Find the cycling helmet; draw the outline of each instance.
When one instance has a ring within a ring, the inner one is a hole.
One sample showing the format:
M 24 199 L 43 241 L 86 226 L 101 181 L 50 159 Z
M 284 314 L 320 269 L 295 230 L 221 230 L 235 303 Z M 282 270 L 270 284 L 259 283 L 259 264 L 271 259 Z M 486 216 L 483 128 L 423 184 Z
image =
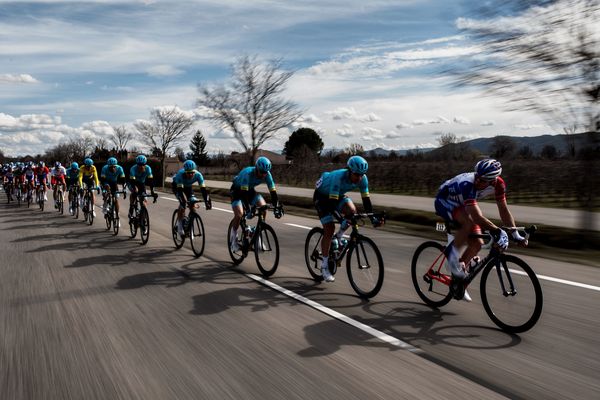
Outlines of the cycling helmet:
M 40 161 L 38 164 L 39 167 L 43 168 L 45 165 L 44 161 Z M 17 162 L 17 167 L 19 167 L 18 163 Z
M 368 167 L 368 163 L 363 157 L 355 155 L 355 156 L 350 157 L 347 162 L 347 166 L 352 173 L 358 174 L 362 175 L 367 173 Z
M 138 155 L 136 158 L 136 164 L 141 165 L 145 165 L 147 163 L 147 159 L 146 156 L 142 155 Z
M 117 164 L 117 159 L 115 157 L 111 157 L 107 160 L 107 164 L 110 166 L 116 166 Z
M 92 166 L 93 164 L 93 160 L 91 158 L 87 158 L 84 160 L 84 164 L 87 166 Z
M 196 169 L 196 163 L 192 160 L 188 160 L 184 162 L 183 167 L 186 172 L 192 171 Z
M 56 163 L 55 161 L 55 168 L 60 168 L 61 167 L 61 163 L 57 161 Z
M 500 162 L 494 159 L 485 159 L 478 162 L 475 167 L 475 171 L 477 176 L 482 180 L 491 181 L 495 179 L 501 175 L 502 171 L 502 167 Z
M 72 162 L 71 164 L 71 168 L 74 169 L 79 169 L 79 166 L 77 162 Z
M 264 173 L 268 172 L 272 169 L 272 165 L 271 161 L 267 158 L 263 156 L 260 156 L 256 161 L 256 162 L 255 166 L 258 171 Z

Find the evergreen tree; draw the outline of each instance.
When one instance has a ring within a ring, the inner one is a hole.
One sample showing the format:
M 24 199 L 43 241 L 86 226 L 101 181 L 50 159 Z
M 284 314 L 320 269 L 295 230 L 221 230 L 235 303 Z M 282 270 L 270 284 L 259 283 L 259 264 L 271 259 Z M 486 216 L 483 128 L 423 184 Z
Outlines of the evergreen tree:
M 191 155 L 191 159 L 198 165 L 208 165 L 208 155 L 205 150 L 207 143 L 201 131 L 198 129 L 192 138 L 190 145 Z

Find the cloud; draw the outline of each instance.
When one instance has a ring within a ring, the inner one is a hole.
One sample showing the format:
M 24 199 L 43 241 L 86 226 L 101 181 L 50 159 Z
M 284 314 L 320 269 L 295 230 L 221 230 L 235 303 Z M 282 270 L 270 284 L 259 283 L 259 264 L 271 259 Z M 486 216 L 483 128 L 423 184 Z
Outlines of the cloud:
M 406 123 L 402 122 L 398 124 L 397 123 L 396 128 L 399 129 L 411 128 L 414 126 L 411 124 Z
M 454 122 L 459 124 L 468 125 L 471 123 L 470 120 L 465 117 L 459 116 L 455 116 L 453 120 Z
M 167 76 L 172 76 L 179 75 L 184 73 L 184 71 L 177 68 L 171 65 L 157 65 L 147 69 L 148 75 L 156 77 Z
M 521 130 L 528 130 L 546 128 L 547 126 L 548 125 L 540 124 L 516 124 L 518 125 L 514 125 L 514 128 Z
M 493 126 L 495 123 L 492 121 L 485 121 L 481 123 L 480 126 Z
M 16 75 L 12 74 L 0 74 L 0 83 L 19 83 L 28 84 L 39 83 L 39 81 L 32 76 L 28 74 L 20 74 Z
M 335 130 L 335 134 L 338 136 L 346 138 L 353 136 L 354 132 L 351 125 L 347 124 L 344 124 L 342 128 L 339 128 Z
M 354 120 L 360 122 L 371 122 L 380 121 L 381 117 L 372 112 L 367 114 L 358 115 L 356 111 L 353 107 L 339 107 L 333 110 L 325 112 L 325 114 L 331 115 L 332 119 L 335 120 L 349 119 Z
M 375 128 L 369 127 L 365 127 L 361 129 L 361 132 L 364 134 L 375 137 L 375 135 L 377 135 L 381 133 L 381 130 Z
M 234 139 L 235 135 L 232 131 L 228 130 L 219 130 L 217 131 L 211 132 L 209 135 L 210 138 L 217 139 Z
M 319 123 L 323 122 L 315 115 L 313 114 L 307 114 L 309 115 L 300 116 L 302 117 L 298 118 L 297 122 Z

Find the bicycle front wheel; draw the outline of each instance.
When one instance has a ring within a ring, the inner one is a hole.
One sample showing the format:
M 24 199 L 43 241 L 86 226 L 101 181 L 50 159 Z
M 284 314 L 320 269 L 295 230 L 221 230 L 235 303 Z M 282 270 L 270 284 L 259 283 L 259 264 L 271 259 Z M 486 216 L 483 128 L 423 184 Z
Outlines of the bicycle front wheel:
M 533 327 L 541 316 L 543 301 L 542 289 L 538 279 L 533 270 L 523 260 L 511 255 L 502 255 L 494 262 L 490 262 L 485 268 L 482 274 L 480 286 L 482 302 L 485 310 L 492 321 L 504 331 L 515 333 L 525 332 Z
M 64 203 L 63 194 L 62 190 L 60 190 L 57 195 L 58 197 L 58 208 L 61 215 L 65 214 L 64 213 Z
M 88 222 L 90 226 L 93 225 L 94 217 L 94 205 L 92 201 L 91 202 L 91 197 L 87 197 L 86 200 L 87 207 L 88 213 L 87 211 Z
M 146 208 L 142 207 L 140 211 L 140 235 L 142 243 L 142 244 L 146 244 L 149 240 L 150 228 L 149 216 Z
M 321 243 L 323 235 L 323 229 L 320 227 L 313 227 L 308 234 L 305 243 L 305 261 L 308 271 L 315 281 L 319 282 L 323 280 L 321 269 L 321 265 L 323 257 L 321 250 Z
M 203 253 L 205 245 L 205 234 L 203 222 L 200 216 L 194 212 L 190 212 L 190 225 L 189 229 L 190 239 L 190 243 L 195 257 L 200 257 Z
M 108 202 L 107 203 L 107 207 L 106 205 L 107 211 L 105 215 L 104 214 L 106 225 L 106 229 L 109 230 L 111 229 L 113 221 L 112 220 L 113 216 L 112 207 L 112 203 Z
M 173 211 L 171 227 L 172 225 L 172 236 L 176 249 L 178 249 L 182 247 L 184 243 L 185 239 L 185 236 L 180 236 L 178 232 L 177 223 L 177 210 Z
M 253 240 L 255 259 L 258 267 L 264 277 L 268 277 L 274 274 L 278 266 L 279 258 L 279 249 L 278 240 L 274 230 L 271 226 L 265 223 L 260 223 L 254 235 Z
M 112 211 L 113 216 L 112 221 L 113 229 L 113 233 L 115 236 L 118 235 L 119 230 L 120 226 L 120 218 L 117 211 L 114 208 Z
M 420 245 L 416 250 L 413 256 L 411 266 L 411 276 L 414 287 L 419 297 L 428 305 L 434 307 L 441 307 L 447 304 L 452 298 L 452 294 L 450 290 L 451 275 L 447 273 L 446 268 L 447 261 L 444 252 L 445 247 L 437 242 L 429 241 Z
M 379 292 L 382 286 L 384 277 L 384 266 L 381 254 L 375 243 L 370 239 L 359 234 L 355 242 L 351 242 L 346 258 L 347 272 L 350 283 L 355 292 L 362 298 L 372 298 Z

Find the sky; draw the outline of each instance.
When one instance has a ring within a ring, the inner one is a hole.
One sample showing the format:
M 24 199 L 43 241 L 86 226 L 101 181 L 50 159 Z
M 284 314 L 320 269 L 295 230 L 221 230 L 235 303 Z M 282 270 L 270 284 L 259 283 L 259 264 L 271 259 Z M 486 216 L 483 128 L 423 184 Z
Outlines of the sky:
M 251 0 L 235 0 L 9 1 L 0 1 L 0 149 L 7 155 L 35 154 L 70 138 L 90 137 L 110 139 L 114 126 L 124 125 L 133 130 L 133 122 L 148 118 L 154 107 L 173 106 L 194 113 L 199 84 L 220 84 L 229 78 L 233 61 L 241 55 L 256 56 L 263 60 L 282 59 L 284 68 L 294 71 L 284 95 L 298 104 L 304 112 L 300 120 L 265 143 L 264 148 L 280 151 L 292 131 L 302 126 L 314 128 L 322 137 L 326 147 L 342 148 L 357 142 L 366 148 L 403 149 L 438 146 L 437 137 L 448 132 L 467 139 L 500 135 L 525 136 L 559 134 L 535 113 L 503 111 L 503 101 L 472 89 L 457 89 L 446 71 L 481 52 L 460 30 L 460 22 L 469 17 L 479 0 Z M 241 151 L 241 146 L 226 133 L 199 118 L 194 128 L 201 129 L 208 141 L 208 151 Z M 187 152 L 189 139 L 182 145 Z

